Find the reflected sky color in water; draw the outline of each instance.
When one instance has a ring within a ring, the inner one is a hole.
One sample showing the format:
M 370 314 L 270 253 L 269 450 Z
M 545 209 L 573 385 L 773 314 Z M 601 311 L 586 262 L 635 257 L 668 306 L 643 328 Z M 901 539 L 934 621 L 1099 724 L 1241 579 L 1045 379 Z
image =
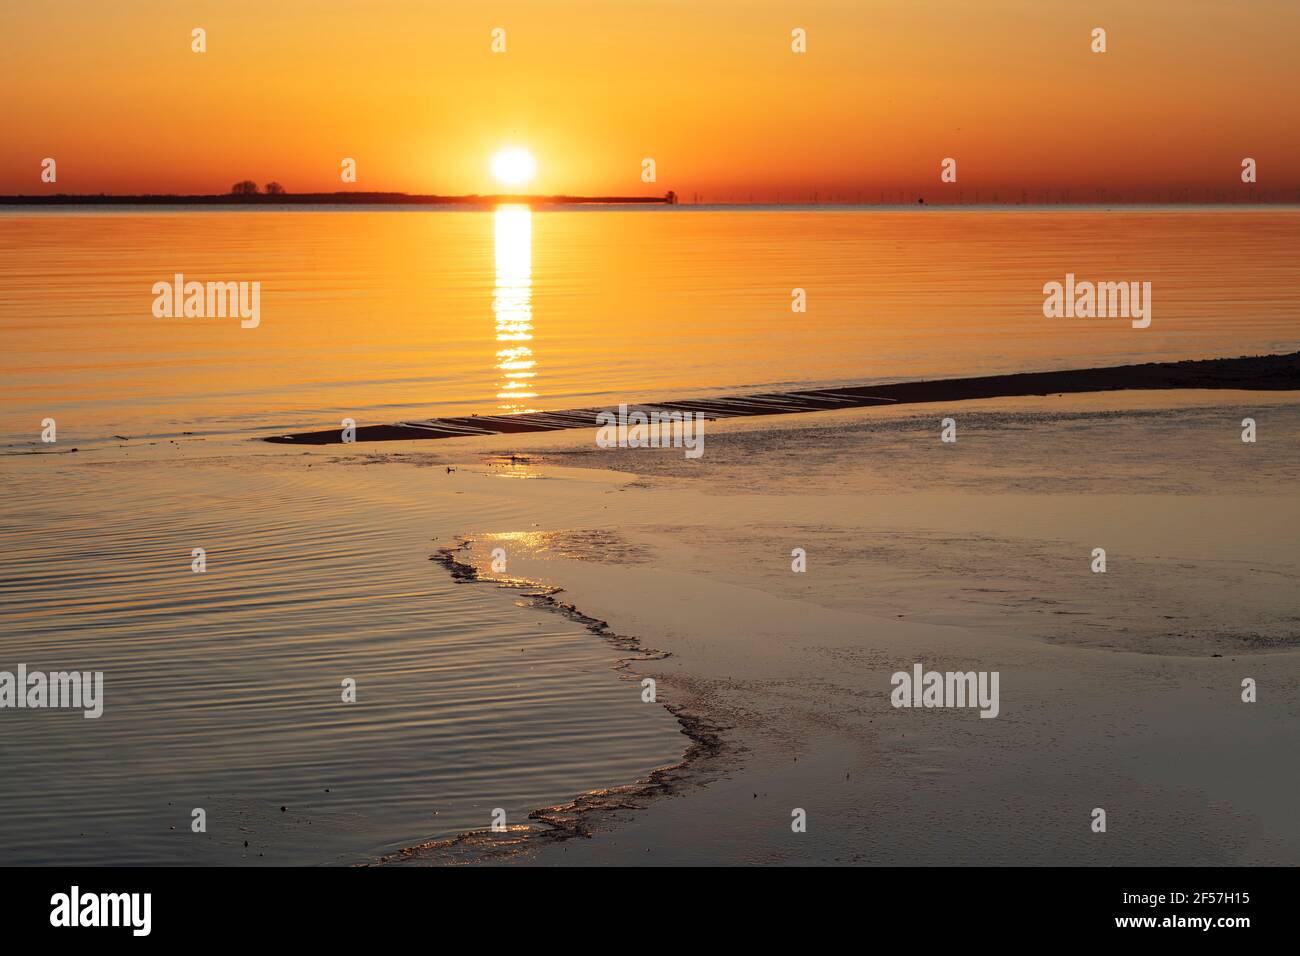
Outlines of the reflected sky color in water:
M 0 446 L 39 447 L 42 419 L 56 418 L 60 444 L 161 437 L 302 431 L 333 426 L 347 416 L 364 425 L 451 415 L 569 409 L 724 394 L 1291 351 L 1296 347 L 1300 211 L 876 211 L 534 210 L 510 205 L 490 211 L 85 211 L 0 214 Z M 1151 328 L 1088 318 L 1045 319 L 1042 286 L 1069 273 L 1086 280 L 1151 281 L 1154 313 Z M 261 282 L 261 325 L 248 331 L 233 320 L 153 317 L 151 287 L 180 271 L 189 279 Z M 791 313 L 793 288 L 807 290 L 808 312 Z M 533 311 L 544 320 L 545 353 L 538 352 Z
M 494 213 L 495 237 L 495 286 L 493 300 L 497 348 L 495 368 L 500 372 L 497 410 L 507 413 L 522 413 L 536 410 L 531 403 L 539 396 L 535 390 L 536 362 L 530 343 L 533 339 L 532 304 L 532 213 L 528 206 L 500 206 Z
M 407 476 L 377 468 L 305 469 L 294 454 L 256 469 L 215 460 L 132 462 L 70 470 L 55 457 L 0 456 L 0 480 L 7 492 L 0 514 L 0 671 L 28 661 L 33 670 L 104 670 L 104 715 L 87 721 L 79 713 L 7 709 L 0 714 L 0 865 L 50 863 L 77 865 L 298 865 L 361 862 L 413 843 L 486 826 L 492 807 L 505 808 L 511 825 L 529 825 L 527 813 L 588 789 L 615 786 L 680 758 L 683 738 L 671 713 L 643 703 L 610 668 L 610 649 L 584 626 L 557 615 L 519 610 L 508 592 L 460 586 L 427 559 L 438 529 L 491 524 L 485 496 L 413 488 Z M 210 573 L 194 574 L 176 559 L 178 540 L 207 543 Z M 202 837 L 189 831 L 191 807 L 206 808 L 209 829 Z M 358 678 L 357 704 L 343 704 L 338 688 L 346 675 Z M 269 515 L 266 497 L 284 503 Z

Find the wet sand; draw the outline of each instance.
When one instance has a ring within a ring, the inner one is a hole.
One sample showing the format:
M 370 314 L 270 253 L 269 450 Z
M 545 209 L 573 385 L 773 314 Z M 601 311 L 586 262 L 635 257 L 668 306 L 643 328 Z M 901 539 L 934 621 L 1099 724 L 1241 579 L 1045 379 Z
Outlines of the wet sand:
M 1300 828 L 1288 804 L 1297 784 L 1300 698 L 1300 463 L 1300 399 L 1285 393 L 1123 393 L 957 403 L 938 411 L 863 409 L 818 416 L 718 423 L 703 459 L 689 462 L 671 450 L 607 450 L 573 444 L 573 435 L 527 436 L 489 468 L 547 479 L 527 483 L 533 528 L 488 524 L 464 529 L 468 544 L 455 558 L 489 579 L 492 548 L 507 550 L 510 576 L 562 589 L 552 597 L 663 654 L 633 666 L 634 675 L 655 677 L 660 700 L 715 730 L 718 746 L 689 760 L 665 787 L 593 795 L 576 830 L 593 838 L 498 841 L 481 834 L 468 858 L 556 863 L 1199 864 L 1294 864 L 1300 860 Z M 919 662 L 936 670 L 991 670 L 1001 674 L 1001 713 L 982 720 L 974 710 L 892 708 L 890 674 Z M 958 443 L 939 442 L 939 415 L 958 419 Z M 445 848 L 429 847 L 402 857 L 417 862 L 446 861 Z M 1241 418 L 1259 421 L 1260 442 L 1240 442 Z M 1108 551 L 1107 573 L 1090 571 L 1091 548 Z M 1259 702 L 1240 701 L 1244 677 L 1258 681 Z M 1095 807 L 1108 811 L 1107 833 L 1089 830 Z M 807 572 L 790 571 L 795 546 L 807 550 Z M 795 808 L 807 811 L 807 833 L 790 830 Z M 420 451 L 375 459 L 414 463 Z

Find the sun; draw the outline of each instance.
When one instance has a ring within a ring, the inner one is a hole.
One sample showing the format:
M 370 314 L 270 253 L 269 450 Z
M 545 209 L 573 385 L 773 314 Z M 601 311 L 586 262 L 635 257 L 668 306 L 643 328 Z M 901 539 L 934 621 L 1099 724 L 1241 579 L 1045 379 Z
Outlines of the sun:
M 521 147 L 507 147 L 497 152 L 491 159 L 491 171 L 495 178 L 504 185 L 515 187 L 523 185 L 530 181 L 536 173 L 537 164 L 531 153 Z

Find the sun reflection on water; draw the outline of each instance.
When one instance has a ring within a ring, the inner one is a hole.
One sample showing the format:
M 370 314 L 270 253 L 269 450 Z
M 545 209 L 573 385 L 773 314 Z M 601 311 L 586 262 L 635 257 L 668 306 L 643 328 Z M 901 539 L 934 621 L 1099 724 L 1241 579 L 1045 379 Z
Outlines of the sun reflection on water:
M 496 282 L 493 301 L 497 344 L 496 367 L 502 375 L 498 383 L 498 410 L 510 414 L 535 411 L 530 402 L 538 397 L 535 390 L 536 364 L 530 343 L 533 339 L 531 292 L 531 211 L 527 206 L 505 205 L 495 210 L 495 260 Z

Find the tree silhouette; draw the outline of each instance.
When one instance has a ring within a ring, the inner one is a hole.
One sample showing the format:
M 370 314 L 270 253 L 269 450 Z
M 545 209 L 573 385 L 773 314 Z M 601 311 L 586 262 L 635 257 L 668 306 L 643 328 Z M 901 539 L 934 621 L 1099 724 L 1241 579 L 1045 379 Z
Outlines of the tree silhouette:
M 234 184 L 231 188 L 230 193 L 236 195 L 253 195 L 258 193 L 258 185 L 253 181 L 249 180 L 245 180 Z
M 280 183 L 273 181 L 266 184 L 264 192 L 269 195 L 281 195 L 285 194 L 285 189 Z

